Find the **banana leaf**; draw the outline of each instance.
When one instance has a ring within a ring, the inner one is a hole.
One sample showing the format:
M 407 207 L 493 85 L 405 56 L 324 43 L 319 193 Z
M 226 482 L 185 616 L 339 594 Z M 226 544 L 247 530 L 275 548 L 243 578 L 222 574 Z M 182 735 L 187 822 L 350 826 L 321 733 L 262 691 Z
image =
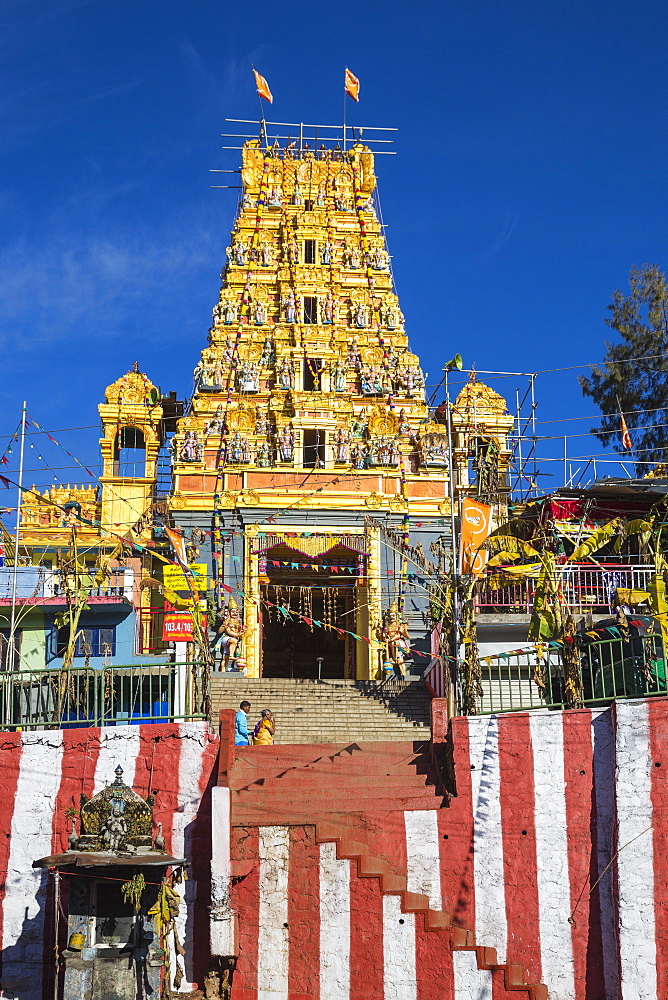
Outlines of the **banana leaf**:
M 499 535 L 497 536 L 489 536 L 485 544 L 488 551 L 496 553 L 515 554 L 522 556 L 526 559 L 538 558 L 541 554 L 530 545 L 522 540 L 511 535 Z
M 582 561 L 586 559 L 605 545 L 619 530 L 621 522 L 621 518 L 614 518 L 614 519 L 598 528 L 575 549 L 569 558 L 568 562 L 578 561 Z
M 619 538 L 615 541 L 614 551 L 619 552 L 625 538 L 635 535 L 639 535 L 639 543 L 641 550 L 645 550 L 651 539 L 654 528 L 654 518 L 647 520 L 641 518 L 637 518 L 623 523 Z
M 488 560 L 487 564 L 487 568 L 489 568 L 515 561 L 520 558 L 520 553 L 513 553 L 503 550 Z

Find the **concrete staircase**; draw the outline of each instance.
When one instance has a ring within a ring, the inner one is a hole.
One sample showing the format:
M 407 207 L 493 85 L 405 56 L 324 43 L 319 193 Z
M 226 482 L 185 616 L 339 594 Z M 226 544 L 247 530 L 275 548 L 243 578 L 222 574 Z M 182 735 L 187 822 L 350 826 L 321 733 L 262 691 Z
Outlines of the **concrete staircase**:
M 495 949 L 476 942 L 474 931 L 461 925 L 451 911 L 431 909 L 429 897 L 409 890 L 406 863 L 395 854 L 393 830 L 403 827 L 403 810 L 437 810 L 445 804 L 428 744 L 417 742 L 364 742 L 345 745 L 250 747 L 236 749 L 229 776 L 232 827 L 241 828 L 233 850 L 232 875 L 243 880 L 257 864 L 255 853 L 245 857 L 248 828 L 270 825 L 314 826 L 316 842 L 336 844 L 336 857 L 354 862 L 357 879 L 377 879 L 383 896 L 400 896 L 400 911 L 412 915 L 430 940 L 431 963 L 441 964 L 445 950 L 474 952 L 478 968 L 491 972 L 490 992 L 484 994 L 497 1000 L 519 996 L 527 1000 L 548 1000 L 548 989 L 543 983 L 527 981 L 522 965 L 499 962 Z
M 260 747 L 237 747 L 229 786 L 231 790 L 233 825 L 238 826 L 289 825 L 311 824 L 317 818 L 355 829 L 359 826 L 359 814 L 364 813 L 368 821 L 381 820 L 389 811 L 439 809 L 444 801 L 437 789 L 437 777 L 427 742 L 393 742 Z
M 217 720 L 220 709 L 238 709 L 241 700 L 249 700 L 252 706 L 248 725 L 254 724 L 263 709 L 271 709 L 276 719 L 276 744 L 348 743 L 355 741 L 408 741 L 429 739 L 430 696 L 422 681 L 392 679 L 379 682 L 343 680 L 253 679 L 237 675 L 213 672 L 211 676 L 211 720 Z

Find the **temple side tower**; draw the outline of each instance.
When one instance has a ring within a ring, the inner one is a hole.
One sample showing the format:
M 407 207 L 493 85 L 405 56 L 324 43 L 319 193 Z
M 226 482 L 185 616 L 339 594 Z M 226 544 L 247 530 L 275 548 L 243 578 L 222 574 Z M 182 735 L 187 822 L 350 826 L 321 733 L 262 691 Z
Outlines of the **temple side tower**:
M 507 498 L 510 487 L 508 476 L 511 454 L 508 444 L 508 437 L 513 428 L 514 418 L 508 411 L 506 399 L 478 379 L 473 371 L 468 382 L 459 393 L 452 408 L 453 467 L 455 484 L 454 495 L 459 501 L 466 495 L 494 505 L 497 522 L 505 518 L 507 510 Z
M 157 476 L 157 460 L 161 442 L 161 422 L 163 414 L 159 391 L 144 374 L 135 367 L 105 389 L 105 402 L 98 407 L 102 424 L 102 435 L 100 442 L 102 465 L 101 517 L 102 529 L 123 534 L 139 520 L 153 501 Z
M 409 614 L 395 553 L 404 517 L 411 515 L 437 534 L 447 531 L 443 515 L 449 513 L 446 428 L 432 421 L 425 399 L 425 374 L 409 346 L 375 198 L 374 156 L 359 142 L 351 150 L 265 147 L 252 140 L 242 149 L 242 199 L 232 234 L 207 344 L 195 369 L 195 397 L 174 438 L 174 515 L 183 525 L 221 533 L 222 543 L 212 556 L 214 578 L 232 588 L 245 609 L 244 655 L 250 675 L 281 669 L 276 649 L 287 637 L 275 632 L 273 612 L 281 588 L 292 588 L 293 609 L 300 593 L 302 619 L 343 625 L 349 635 L 331 648 L 320 640 L 332 633 L 315 627 L 299 640 L 292 660 L 311 657 L 314 670 L 319 644 L 326 663 L 337 661 L 336 676 L 375 676 L 381 654 L 376 635 L 384 613 L 395 600 Z M 426 627 L 416 604 L 413 616 L 422 636 Z

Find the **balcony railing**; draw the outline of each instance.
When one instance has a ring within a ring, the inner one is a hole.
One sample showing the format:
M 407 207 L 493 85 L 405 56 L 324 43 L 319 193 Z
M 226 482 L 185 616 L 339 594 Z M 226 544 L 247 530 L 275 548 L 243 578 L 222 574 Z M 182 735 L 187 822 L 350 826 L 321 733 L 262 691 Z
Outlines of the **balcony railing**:
M 608 565 L 601 567 L 590 564 L 565 564 L 557 567 L 561 577 L 562 590 L 566 604 L 572 612 L 583 613 L 589 611 L 602 614 L 610 612 L 613 595 L 617 588 L 646 590 L 654 570 L 648 565 Z M 497 585 L 496 581 L 507 580 L 507 576 L 496 574 L 492 571 L 477 584 L 475 600 L 477 613 L 530 614 L 533 607 L 537 578 L 518 578 L 516 583 Z
M 0 672 L 0 730 L 78 728 L 174 722 L 180 720 L 207 719 L 209 710 L 209 687 L 208 670 L 201 663 L 163 664 L 106 666 L 96 669 L 76 666 L 65 669 L 42 669 Z
M 63 596 L 66 591 L 58 571 L 46 567 L 36 566 L 19 566 L 16 571 L 16 596 L 19 601 L 36 601 Z M 133 602 L 134 569 L 127 567 L 113 568 L 109 577 L 101 584 L 96 583 L 94 572 L 81 574 L 77 580 L 77 591 L 92 597 L 118 597 Z M 0 600 L 8 600 L 12 598 L 14 587 L 14 568 L 10 566 L 0 567 Z
M 629 641 L 618 638 L 582 642 L 578 647 L 577 678 L 581 704 L 587 707 L 603 707 L 615 700 L 665 695 L 667 691 L 665 654 L 660 636 L 659 635 L 632 636 Z M 563 658 L 560 648 L 533 648 L 481 657 L 481 681 L 482 693 L 476 714 L 486 714 L 539 709 L 555 710 L 574 707 L 567 695 Z

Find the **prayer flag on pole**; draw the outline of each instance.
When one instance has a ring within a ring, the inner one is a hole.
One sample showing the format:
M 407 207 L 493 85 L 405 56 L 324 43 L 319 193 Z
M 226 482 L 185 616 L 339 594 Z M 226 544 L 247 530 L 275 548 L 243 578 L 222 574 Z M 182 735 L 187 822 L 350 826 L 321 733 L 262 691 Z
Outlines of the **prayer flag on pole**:
M 345 91 L 354 101 L 359 102 L 359 95 L 360 83 L 358 78 L 347 68 L 345 69 L 344 88 Z
M 177 561 L 187 576 L 191 578 L 192 574 L 188 563 L 185 539 L 180 533 L 172 529 L 165 527 L 165 532 L 170 542 Z
M 622 443 L 624 448 L 628 450 L 633 448 L 632 440 L 623 414 L 620 408 L 620 429 L 622 436 Z
M 263 98 L 270 103 L 273 103 L 273 97 L 266 79 L 253 68 L 254 77 L 255 77 L 256 88 L 259 96 Z

